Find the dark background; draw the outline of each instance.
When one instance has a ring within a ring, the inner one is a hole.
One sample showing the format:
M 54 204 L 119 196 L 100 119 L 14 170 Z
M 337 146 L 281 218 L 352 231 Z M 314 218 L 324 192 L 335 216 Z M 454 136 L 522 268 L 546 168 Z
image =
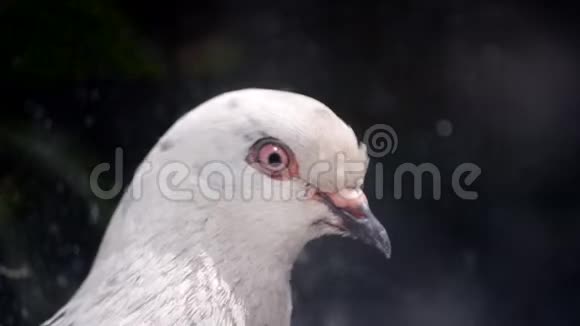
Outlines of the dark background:
M 0 325 L 36 325 L 56 311 L 73 293 L 89 269 L 108 220 L 118 200 L 99 200 L 89 191 L 88 176 L 95 164 L 113 161 L 116 146 L 124 149 L 124 180 L 128 182 L 135 167 L 172 122 L 188 109 L 223 91 L 247 87 L 263 87 L 292 90 L 315 97 L 330 106 L 360 134 L 376 123 L 385 123 L 397 130 L 399 150 L 380 159 L 385 167 L 385 198 L 375 200 L 373 172 L 368 176 L 367 187 L 372 207 L 390 232 L 393 244 L 393 258 L 387 262 L 372 248 L 344 239 L 323 239 L 310 244 L 300 259 L 293 275 L 294 325 L 407 325 L 411 326 L 530 325 L 566 326 L 580 324 L 580 204 L 577 186 L 580 181 L 579 80 L 580 47 L 578 9 L 561 4 L 454 1 L 357 2 L 344 4 L 333 1 L 204 1 L 80 1 L 6 0 L 0 3 L 0 161 Z M 402 200 L 393 198 L 392 177 L 395 168 L 405 162 L 436 164 L 442 175 L 442 197 L 434 201 L 427 186 L 420 201 L 413 197 L 412 188 L 406 186 Z M 473 162 L 482 168 L 482 174 L 470 188 L 480 192 L 477 200 L 460 200 L 451 189 L 451 173 L 463 162 Z

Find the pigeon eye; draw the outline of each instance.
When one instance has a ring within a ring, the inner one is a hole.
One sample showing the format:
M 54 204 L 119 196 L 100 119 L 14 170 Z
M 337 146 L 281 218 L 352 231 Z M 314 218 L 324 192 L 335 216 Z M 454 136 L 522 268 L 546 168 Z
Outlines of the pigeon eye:
M 288 155 L 285 150 L 280 146 L 276 144 L 269 143 L 264 145 L 259 149 L 258 160 L 260 165 L 265 168 L 275 172 L 282 171 L 288 167 L 289 160 Z
M 276 139 L 270 138 L 265 138 L 255 143 L 252 147 L 246 161 L 260 171 L 265 174 L 277 179 L 285 179 L 292 176 L 296 170 L 296 165 L 293 159 L 293 154 L 288 147 Z

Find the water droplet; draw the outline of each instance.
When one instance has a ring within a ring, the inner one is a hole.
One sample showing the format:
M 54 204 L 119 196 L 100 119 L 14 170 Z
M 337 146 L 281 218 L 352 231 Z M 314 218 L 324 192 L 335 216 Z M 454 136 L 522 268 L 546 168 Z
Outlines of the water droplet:
M 92 203 L 90 207 L 90 223 L 93 224 L 97 224 L 99 220 L 99 208 L 97 204 L 93 203 Z
M 453 132 L 453 126 L 451 122 L 449 120 L 445 119 L 440 119 L 442 120 L 437 121 L 435 127 L 437 135 L 441 137 L 450 137 Z
M 90 115 L 87 115 L 84 120 L 84 123 L 87 128 L 89 128 L 93 126 L 95 121 L 94 117 Z
M 66 276 L 61 274 L 62 275 L 58 275 L 56 279 L 56 282 L 59 287 L 63 288 L 67 287 L 69 283 L 67 278 Z
M 100 98 L 100 93 L 98 88 L 95 88 L 91 90 L 89 94 L 89 100 L 94 102 L 99 100 Z
M 58 225 L 54 223 L 50 224 L 48 229 L 49 233 L 50 234 L 54 236 L 58 236 L 60 230 Z
M 21 307 L 21 311 L 20 312 L 23 319 L 28 319 L 29 315 L 30 316 L 29 312 L 26 307 Z
M 45 119 L 43 124 L 45 129 L 50 130 L 52 127 L 53 123 L 51 119 L 47 118 L 48 119 Z

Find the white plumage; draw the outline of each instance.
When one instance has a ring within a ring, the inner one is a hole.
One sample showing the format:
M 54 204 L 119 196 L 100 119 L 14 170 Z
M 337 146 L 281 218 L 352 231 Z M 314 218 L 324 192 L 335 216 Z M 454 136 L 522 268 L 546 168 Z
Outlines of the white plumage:
M 357 193 L 364 177 L 367 159 L 365 151 L 350 128 L 322 103 L 305 96 L 288 92 L 258 89 L 248 89 L 223 94 L 202 104 L 179 119 L 151 150 L 116 210 L 89 275 L 76 294 L 46 325 L 259 325 L 282 326 L 290 324 L 291 307 L 290 274 L 295 259 L 308 241 L 326 234 L 352 235 L 376 246 L 388 255 L 391 249 L 386 233 L 369 211 L 364 198 L 354 200 L 355 206 L 335 205 L 338 191 Z M 262 174 L 259 167 L 247 160 L 257 142 L 270 138 L 280 142 L 280 148 L 288 148 L 297 169 L 284 179 Z M 334 158 L 338 156 L 363 165 L 351 171 Z

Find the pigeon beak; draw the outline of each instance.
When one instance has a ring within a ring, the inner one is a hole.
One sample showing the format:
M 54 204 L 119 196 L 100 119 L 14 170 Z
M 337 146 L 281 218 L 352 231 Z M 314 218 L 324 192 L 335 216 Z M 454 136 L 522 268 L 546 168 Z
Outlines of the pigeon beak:
M 341 229 L 345 230 L 351 236 L 379 249 L 389 259 L 391 255 L 391 245 L 389 237 L 385 229 L 371 211 L 368 205 L 367 198 L 361 190 L 345 189 L 337 193 L 327 193 L 321 194 L 322 201 L 339 217 L 342 219 Z

